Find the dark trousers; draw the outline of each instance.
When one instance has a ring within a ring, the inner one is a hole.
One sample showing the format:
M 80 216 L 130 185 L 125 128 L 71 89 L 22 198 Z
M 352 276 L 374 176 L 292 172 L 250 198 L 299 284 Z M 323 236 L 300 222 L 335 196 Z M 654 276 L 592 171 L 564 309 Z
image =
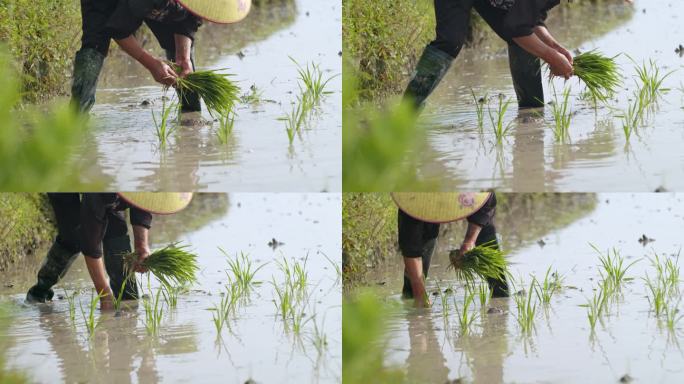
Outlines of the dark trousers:
M 82 251 L 82 243 L 80 227 L 81 219 L 81 199 L 79 193 L 49 193 L 48 196 L 55 215 L 58 233 L 56 241 L 59 245 L 75 254 Z M 128 235 L 128 229 L 124 211 L 107 210 L 103 223 L 106 228 L 104 238 L 106 240 L 117 238 Z
M 399 209 L 398 212 L 398 228 L 399 246 L 403 257 L 412 258 L 422 257 L 422 265 L 424 277 L 428 276 L 429 269 L 439 233 L 440 224 L 430 223 L 411 217 Z M 494 247 L 499 248 L 496 230 L 493 220 L 485 226 L 483 226 L 476 240 L 476 245 L 489 244 Z M 402 292 L 403 296 L 408 298 L 412 297 L 412 291 L 410 281 L 405 274 Z

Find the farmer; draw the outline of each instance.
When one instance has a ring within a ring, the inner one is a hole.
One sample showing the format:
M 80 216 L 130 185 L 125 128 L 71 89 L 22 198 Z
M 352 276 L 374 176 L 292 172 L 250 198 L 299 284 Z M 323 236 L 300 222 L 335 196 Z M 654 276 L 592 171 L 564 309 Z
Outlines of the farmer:
M 508 43 L 509 65 L 515 90 L 520 108 L 542 107 L 544 104 L 540 62 L 539 57 L 548 64 L 553 75 L 569 78 L 573 73 L 571 53 L 557 42 L 544 24 L 548 10 L 559 4 L 561 0 L 434 0 L 436 19 L 436 37 L 424 50 L 418 62 L 415 73 L 406 90 L 405 97 L 412 101 L 416 108 L 422 107 L 427 97 L 437 86 L 462 48 L 467 38 L 471 9 L 475 8 L 478 13 L 498 35 Z
M 218 23 L 227 23 L 239 21 L 248 14 L 251 2 L 246 0 L 81 0 L 82 26 L 82 44 L 74 59 L 72 94 L 72 104 L 82 112 L 89 112 L 95 101 L 95 91 L 104 60 L 107 55 L 111 37 L 115 40 L 123 50 L 149 70 L 154 79 L 159 83 L 170 86 L 174 84 L 177 77 L 183 77 L 194 71 L 194 36 L 204 19 Z M 140 46 L 134 35 L 143 22 L 149 27 L 166 53 L 166 60 L 172 61 L 180 68 L 178 73 L 164 59 L 156 58 Z M 181 112 L 199 111 L 201 107 L 199 98 L 196 94 L 185 92 L 181 101 Z
M 149 255 L 148 234 L 152 220 L 152 213 L 161 214 L 175 213 L 188 205 L 192 197 L 192 193 L 87 193 L 80 195 L 76 193 L 52 193 L 47 195 L 55 215 L 58 234 L 37 274 L 37 283 L 27 292 L 26 301 L 32 303 L 42 303 L 51 300 L 54 294 L 52 287 L 64 276 L 79 253 L 83 254 L 89 274 L 97 292 L 104 295 L 101 301 L 101 309 L 111 309 L 113 305 L 113 298 L 118 297 L 123 285 L 122 300 L 138 299 L 137 285 L 134 278 L 128 279 L 124 284 L 125 276 L 123 255 L 131 252 L 131 243 L 125 216 L 125 210 L 130 210 L 130 222 L 133 229 L 134 247 L 140 263 Z M 135 271 L 145 272 L 144 268 L 138 265 Z
M 398 235 L 399 245 L 404 261 L 404 282 L 402 292 L 404 298 L 414 298 L 417 306 L 428 306 L 424 281 L 428 274 L 430 263 L 439 233 L 440 223 L 451 222 L 466 218 L 468 223 L 466 232 L 457 256 L 463 258 L 465 253 L 478 245 L 490 244 L 498 249 L 498 244 L 494 222 L 496 199 L 495 193 L 395 193 L 391 195 L 399 207 L 398 214 Z M 493 297 L 508 297 L 508 286 L 505 279 L 487 279 Z

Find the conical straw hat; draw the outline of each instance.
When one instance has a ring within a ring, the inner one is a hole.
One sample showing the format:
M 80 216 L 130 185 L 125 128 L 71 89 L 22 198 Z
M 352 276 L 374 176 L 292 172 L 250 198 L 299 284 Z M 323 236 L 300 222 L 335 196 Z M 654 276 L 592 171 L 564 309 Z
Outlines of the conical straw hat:
M 185 208 L 191 201 L 193 193 L 178 193 L 156 192 L 121 192 L 117 194 L 125 201 L 135 207 L 154 214 L 170 214 L 175 213 Z
M 412 193 L 396 192 L 391 194 L 394 201 L 400 209 L 410 216 L 423 221 L 435 223 L 444 223 L 459 220 L 468 216 L 474 213 L 481 208 L 490 196 L 490 192 L 477 193 L 473 192 L 466 192 L 460 193 L 456 192 L 440 193 Z
M 246 17 L 250 10 L 251 6 L 251 0 L 178 0 L 179 3 L 190 12 L 201 18 L 211 22 L 223 24 L 234 23 L 240 21 Z

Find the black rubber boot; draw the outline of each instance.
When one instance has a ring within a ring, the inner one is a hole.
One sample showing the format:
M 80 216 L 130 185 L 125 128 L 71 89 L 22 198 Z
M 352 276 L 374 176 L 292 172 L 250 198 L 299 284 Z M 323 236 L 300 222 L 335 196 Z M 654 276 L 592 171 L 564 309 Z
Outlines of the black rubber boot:
M 500 279 L 487 278 L 487 282 L 492 293 L 492 297 L 496 298 L 501 297 L 509 297 L 509 289 L 505 275 Z
M 431 239 L 424 244 L 421 256 L 422 260 L 422 268 L 423 274 L 425 279 L 427 279 L 428 274 L 432 256 L 436 245 L 436 239 Z M 402 291 L 402 298 L 409 299 L 413 298 L 413 293 L 410 280 L 404 273 L 404 281 Z
M 37 283 L 28 290 L 26 297 L 26 301 L 30 303 L 42 303 L 52 300 L 54 293 L 52 287 L 62 278 L 78 255 L 78 253 L 71 252 L 62 246 L 57 242 L 54 242 L 40 268 L 37 275 Z
M 92 48 L 83 48 L 76 53 L 74 61 L 71 103 L 74 108 L 83 113 L 89 112 L 95 102 L 95 94 L 98 80 L 103 64 L 105 57 L 102 53 Z
M 517 96 L 519 108 L 536 108 L 544 106 L 544 99 L 540 59 L 524 50 L 516 44 L 508 44 L 508 50 L 510 71 L 512 76 L 514 88 Z
M 123 255 L 131 252 L 130 239 L 128 235 L 112 238 L 105 238 L 103 241 L 103 246 L 105 267 L 110 280 L 110 286 L 113 292 L 114 296 L 118 298 L 120 291 L 125 279 L 126 275 L 124 268 L 124 262 Z M 138 296 L 137 284 L 133 275 L 126 282 L 121 300 L 137 300 Z
M 201 103 L 200 98 L 198 94 L 194 92 L 185 92 L 181 94 L 177 88 L 176 93 L 181 105 L 181 113 L 190 112 L 197 112 L 201 111 Z M 169 61 L 175 61 L 175 50 L 166 50 L 166 56 Z M 191 61 L 193 69 L 195 69 L 194 56 L 194 52 L 191 52 Z
M 423 52 L 416 67 L 413 78 L 410 81 L 404 94 L 404 100 L 411 101 L 417 110 L 421 110 L 427 98 L 437 86 L 447 72 L 454 58 L 448 54 L 438 49 L 428 45 Z

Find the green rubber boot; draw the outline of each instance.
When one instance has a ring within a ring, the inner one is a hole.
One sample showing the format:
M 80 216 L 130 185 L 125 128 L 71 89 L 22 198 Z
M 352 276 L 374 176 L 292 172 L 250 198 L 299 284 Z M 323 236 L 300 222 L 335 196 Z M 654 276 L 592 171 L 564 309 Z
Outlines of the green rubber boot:
M 410 100 L 417 110 L 421 110 L 427 98 L 437 86 L 449 69 L 454 58 L 446 53 L 438 49 L 428 45 L 423 52 L 417 64 L 413 78 L 409 83 L 404 94 L 404 100 Z
M 95 95 L 98 79 L 104 62 L 105 56 L 98 51 L 92 48 L 83 48 L 76 53 L 74 61 L 73 77 L 71 103 L 74 108 L 80 112 L 85 113 L 89 112 L 95 102 Z
M 516 44 L 508 44 L 509 65 L 518 102 L 519 108 L 538 108 L 544 106 L 544 99 L 540 59 L 524 50 Z
M 26 301 L 30 303 L 42 303 L 52 300 L 54 293 L 52 288 L 65 274 L 79 253 L 74 253 L 66 249 L 55 241 L 47 254 L 37 274 L 37 283 L 28 290 L 26 297 Z
M 105 267 L 110 280 L 110 286 L 113 292 L 114 296 L 118 298 L 126 276 L 124 268 L 124 264 L 123 255 L 131 252 L 130 239 L 128 235 L 103 240 L 103 246 Z M 125 282 L 124 291 L 122 295 L 122 300 L 137 300 L 139 296 L 136 282 L 133 276 Z
M 425 243 L 421 254 L 422 262 L 422 267 L 424 278 L 427 279 L 428 274 L 432 256 L 436 245 L 436 239 L 432 239 Z M 414 298 L 410 280 L 404 273 L 404 281 L 402 291 L 402 297 L 405 299 L 409 299 Z

